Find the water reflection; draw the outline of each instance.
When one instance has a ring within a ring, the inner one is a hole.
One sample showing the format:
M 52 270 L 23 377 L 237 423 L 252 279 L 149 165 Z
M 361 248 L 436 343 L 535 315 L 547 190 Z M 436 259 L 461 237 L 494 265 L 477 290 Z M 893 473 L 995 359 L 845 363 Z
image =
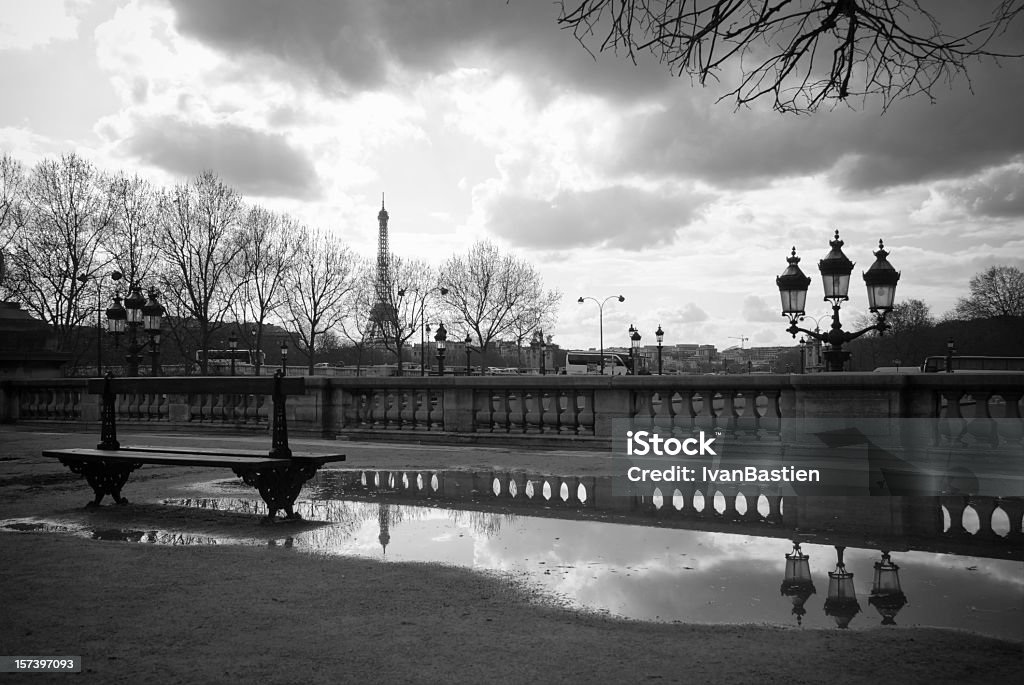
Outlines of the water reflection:
M 297 504 L 305 519 L 328 521 L 330 525 L 298 529 L 282 524 L 271 528 L 253 526 L 251 539 L 163 531 L 124 531 L 119 539 L 140 544 L 242 544 L 284 547 L 320 554 L 370 557 L 398 561 L 440 562 L 514 577 L 574 606 L 639 619 L 701 623 L 745 623 L 862 629 L 879 625 L 861 616 L 858 596 L 867 597 L 889 626 L 899 611 L 901 624 L 957 628 L 1024 641 L 1024 569 L 1020 562 L 907 551 L 903 552 L 822 544 L 809 535 L 790 539 L 560 518 L 549 518 L 379 501 L 309 500 Z M 218 510 L 254 512 L 263 504 L 240 498 L 193 498 L 168 504 Z M 64 522 L 0 521 L 0 529 L 12 531 L 76 530 Z M 79 529 L 78 534 L 117 540 L 117 533 Z M 814 582 L 827 576 L 829 589 L 824 598 L 816 594 Z

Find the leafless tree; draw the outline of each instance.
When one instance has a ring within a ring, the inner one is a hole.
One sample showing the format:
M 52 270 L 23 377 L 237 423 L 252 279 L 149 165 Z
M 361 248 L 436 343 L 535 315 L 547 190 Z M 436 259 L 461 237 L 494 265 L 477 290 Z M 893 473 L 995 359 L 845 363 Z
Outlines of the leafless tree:
M 156 243 L 157 205 L 157 193 L 149 182 L 137 175 L 130 177 L 122 171 L 110 180 L 110 194 L 114 212 L 112 229 L 104 241 L 104 245 L 114 264 L 128 283 L 141 283 L 151 277 L 160 256 Z
M 237 238 L 240 242 L 240 249 L 232 275 L 236 284 L 237 296 L 234 300 L 233 310 L 237 321 L 252 322 L 254 334 L 252 341 L 255 352 L 261 349 L 264 328 L 269 319 L 280 312 L 285 300 L 284 286 L 286 273 L 293 264 L 295 249 L 291 236 L 301 230 L 297 223 L 291 216 L 272 212 L 260 206 L 249 207 L 244 217 Z M 255 354 L 255 373 L 259 376 L 262 364 L 259 354 Z
M 75 154 L 67 154 L 56 160 L 43 160 L 34 167 L 25 179 L 22 201 L 7 218 L 13 223 L 8 246 L 10 262 L 6 289 L 30 311 L 53 326 L 59 347 L 76 355 L 84 351 L 77 343 L 78 326 L 89 316 L 90 308 L 84 297 L 86 283 L 102 266 L 104 259 L 100 246 L 110 229 L 114 217 L 106 179 L 92 164 Z
M 1024 273 L 1018 268 L 1010 266 L 994 266 L 970 279 L 970 295 L 957 301 L 951 316 L 957 319 L 979 319 L 1006 316 L 1024 317 Z
M 900 97 L 922 96 L 932 100 L 935 86 L 967 75 L 967 65 L 972 59 L 1022 56 L 998 52 L 994 46 L 1022 10 L 1021 0 L 995 0 L 969 3 L 979 22 L 964 32 L 949 34 L 935 13 L 936 8 L 918 0 L 561 0 L 560 26 L 569 29 L 584 46 L 624 53 L 635 60 L 638 53 L 651 52 L 676 74 L 687 74 L 702 85 L 736 69 L 738 81 L 722 98 L 734 98 L 738 106 L 766 97 L 773 98 L 775 109 L 785 112 L 812 112 L 824 104 L 834 104 L 852 97 L 880 98 L 884 108 Z M 993 9 L 987 18 L 980 18 L 985 7 Z
M 561 295 L 558 291 L 544 289 L 539 277 L 533 274 L 529 288 L 534 292 L 524 298 L 512 313 L 513 324 L 510 331 L 512 338 L 516 341 L 517 355 L 517 364 L 522 365 L 521 353 L 524 344 L 528 339 L 533 340 L 539 335 L 544 335 L 543 331 L 552 329 L 557 319 L 556 314 Z M 550 337 L 545 336 L 545 345 Z
M 14 219 L 22 201 L 25 181 L 25 174 L 22 164 L 16 159 L 4 153 L 0 158 L 0 251 L 13 239 Z
M 5 153 L 0 158 L 0 289 L 2 287 L 6 270 L 5 251 L 14 238 L 15 226 L 21 223 L 14 220 L 21 207 L 23 189 L 25 178 L 23 167 L 19 161 Z
M 504 336 L 512 334 L 524 311 L 538 303 L 533 299 L 544 293 L 540 276 L 532 266 L 515 256 L 502 254 L 496 245 L 486 240 L 475 243 L 465 255 L 454 255 L 440 269 L 440 283 L 448 292 L 443 299 L 451 317 L 462 321 L 475 339 L 475 347 L 479 350 L 481 362 L 493 342 Z
M 356 259 L 347 246 L 327 231 L 304 228 L 291 235 L 296 244 L 295 259 L 285 278 L 286 308 L 290 334 L 307 356 L 309 374 L 313 373 L 318 337 L 339 326 L 351 309 L 353 292 L 357 283 Z
M 238 238 L 243 203 L 239 194 L 220 180 L 212 171 L 206 171 L 190 182 L 178 184 L 171 191 L 162 193 L 157 203 L 159 220 L 156 233 L 163 269 L 160 279 L 169 315 L 170 330 L 183 353 L 189 350 L 202 351 L 200 366 L 203 373 L 208 373 L 208 353 L 212 336 L 221 325 L 238 287 L 228 277 L 241 250 L 241 242 Z

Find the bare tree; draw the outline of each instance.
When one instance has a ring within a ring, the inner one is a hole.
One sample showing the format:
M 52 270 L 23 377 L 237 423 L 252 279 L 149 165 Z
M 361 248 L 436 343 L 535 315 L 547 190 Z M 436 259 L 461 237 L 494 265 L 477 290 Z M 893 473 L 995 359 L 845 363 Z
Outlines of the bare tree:
M 5 153 L 0 158 L 0 287 L 2 287 L 6 271 L 5 250 L 14 238 L 16 225 L 21 225 L 14 220 L 21 207 L 23 188 L 25 180 L 24 170 L 20 162 Z
M 638 52 L 652 52 L 676 74 L 687 74 L 703 85 L 734 65 L 739 70 L 738 83 L 722 98 L 733 98 L 741 106 L 766 96 L 774 99 L 774 109 L 785 112 L 806 112 L 853 97 L 879 97 L 884 108 L 900 97 L 923 96 L 931 100 L 935 86 L 967 75 L 967 63 L 974 58 L 1021 57 L 1017 54 L 1001 54 L 990 47 L 1022 11 L 1021 0 L 995 0 L 993 12 L 968 30 L 953 36 L 945 31 L 938 17 L 919 0 L 628 0 L 561 0 L 560 26 L 570 29 L 583 45 L 594 44 L 598 51 L 624 52 L 635 61 Z
M 510 331 L 516 343 L 517 357 L 517 364 L 522 366 L 522 348 L 527 339 L 533 340 L 545 330 L 550 330 L 554 325 L 557 318 L 556 314 L 561 295 L 557 290 L 544 290 L 540 279 L 534 274 L 530 279 L 528 286 L 533 292 L 522 300 L 512 313 L 513 324 Z M 545 345 L 550 337 L 545 336 Z
M 242 208 L 241 198 L 237 192 L 225 184 L 212 172 L 206 171 L 190 182 L 179 184 L 159 197 L 157 240 L 164 268 L 161 279 L 173 335 L 183 353 L 189 350 L 201 350 L 200 365 L 203 374 L 208 373 L 208 354 L 212 336 L 221 325 L 233 299 L 237 285 L 231 282 L 229 275 L 241 250 L 241 242 L 238 237 Z
M 7 218 L 13 223 L 8 246 L 11 261 L 6 287 L 11 294 L 20 299 L 27 309 L 53 326 L 59 347 L 77 356 L 84 351 L 77 343 L 78 328 L 89 315 L 90 309 L 84 298 L 85 284 L 102 266 L 104 259 L 100 246 L 111 227 L 113 213 L 106 179 L 92 164 L 75 154 L 67 154 L 56 160 L 43 160 L 35 166 L 25 180 L 23 200 Z
M 236 320 L 252 323 L 254 332 L 252 343 L 255 351 L 255 373 L 259 376 L 262 363 L 259 353 L 261 349 L 264 328 L 269 319 L 280 311 L 285 299 L 284 283 L 286 275 L 293 262 L 295 251 L 291 236 L 300 230 L 296 221 L 290 216 L 272 212 L 262 207 L 257 206 L 249 208 L 245 215 L 238 235 L 240 250 L 232 276 L 236 284 L 237 295 L 233 308 Z
M 970 295 L 966 298 L 959 298 L 952 313 L 954 319 L 978 319 L 1005 316 L 1024 317 L 1024 273 L 1018 268 L 1010 266 L 994 266 L 970 279 Z
M 484 356 L 493 342 L 513 332 L 524 311 L 536 303 L 534 299 L 543 292 L 540 276 L 532 266 L 513 255 L 503 255 L 496 245 L 488 241 L 478 241 L 464 255 L 454 255 L 440 269 L 440 284 L 449 291 L 443 298 L 451 317 L 460 319 L 475 338 L 482 365 Z
M 112 229 L 104 241 L 104 245 L 114 264 L 129 284 L 141 283 L 150 277 L 160 256 L 157 246 L 156 234 L 157 213 L 156 192 L 149 182 L 137 175 L 130 177 L 123 172 L 110 180 L 110 194 L 114 212 Z
M 326 231 L 303 228 L 291 237 L 296 243 L 296 253 L 292 267 L 287 271 L 285 283 L 287 317 L 291 328 L 290 333 L 307 355 L 309 374 L 313 373 L 318 337 L 340 325 L 351 309 L 353 292 L 357 283 L 356 261 L 350 249 Z
M 892 311 L 887 315 L 886 320 L 888 327 L 886 335 L 897 335 L 901 333 L 906 333 L 935 325 L 935 319 L 932 315 L 929 306 L 924 301 L 912 298 L 895 304 Z M 877 321 L 873 315 L 866 313 L 857 318 L 854 327 L 859 329 L 869 327 Z

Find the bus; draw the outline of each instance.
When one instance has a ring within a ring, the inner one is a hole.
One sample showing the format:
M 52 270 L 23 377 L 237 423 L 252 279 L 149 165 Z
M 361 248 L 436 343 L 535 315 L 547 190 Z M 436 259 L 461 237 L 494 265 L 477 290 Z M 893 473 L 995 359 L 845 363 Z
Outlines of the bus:
M 995 373 L 1011 371 L 1024 371 L 1024 357 L 972 356 L 953 355 L 951 359 L 952 372 L 987 373 Z M 923 373 L 931 373 L 946 372 L 946 356 L 928 356 L 920 368 Z
M 601 374 L 601 356 L 600 352 L 584 351 L 568 351 L 566 357 L 565 374 L 571 375 Z M 631 374 L 629 356 L 616 353 L 604 352 L 605 374 L 614 376 Z
M 209 350 L 206 355 L 209 366 L 229 366 L 233 358 L 236 364 L 244 364 L 255 365 L 257 357 L 261 366 L 265 364 L 265 353 L 262 351 L 257 352 L 247 349 L 225 350 Z M 196 363 L 201 365 L 203 361 L 203 350 L 198 350 L 195 355 Z

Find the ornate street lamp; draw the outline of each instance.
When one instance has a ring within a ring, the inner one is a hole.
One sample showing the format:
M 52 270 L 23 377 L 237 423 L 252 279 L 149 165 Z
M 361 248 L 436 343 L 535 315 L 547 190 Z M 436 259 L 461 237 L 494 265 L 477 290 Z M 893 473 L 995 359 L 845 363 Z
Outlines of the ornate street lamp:
M 538 334 L 540 354 L 540 375 L 546 375 L 546 343 L 543 330 L 538 330 Z
M 610 299 L 617 298 L 620 303 L 625 301 L 624 295 L 610 296 L 601 301 L 591 297 L 579 297 L 578 303 L 583 303 L 587 299 L 592 300 L 599 305 L 599 328 L 600 350 L 600 372 L 603 376 L 605 372 L 605 362 L 603 340 L 603 307 Z
M 637 329 L 631 324 L 629 331 L 631 344 L 630 353 L 632 360 L 632 373 L 636 376 L 639 372 L 640 347 L 641 335 Z
M 793 541 L 793 552 L 785 554 L 786 562 L 784 578 L 780 589 L 781 595 L 790 597 L 792 602 L 792 614 L 796 616 L 798 625 L 802 623 L 802 618 L 806 613 L 804 606 L 807 599 L 816 592 L 811 576 L 809 565 L 809 556 L 803 553 L 799 542 Z
M 287 375 L 287 366 L 288 346 L 286 340 L 282 340 L 280 346 L 281 363 L 281 367 L 282 375 Z
M 250 330 L 252 355 L 252 361 L 254 368 L 254 375 L 260 375 L 261 364 L 260 351 L 257 344 L 257 339 L 258 331 L 256 326 L 252 326 Z
M 130 295 L 122 301 L 119 294 L 115 294 L 113 307 L 106 309 L 108 332 L 115 336 L 115 347 L 121 334 L 128 334 L 127 375 L 136 377 L 139 373 L 140 353 L 148 345 L 155 356 L 159 354 L 159 336 L 162 325 L 162 318 L 165 311 L 157 300 L 158 294 L 155 289 L 150 288 L 148 301 L 142 294 L 140 286 L 136 284 L 130 287 Z M 138 340 L 139 328 L 149 335 L 148 342 L 140 344 Z M 158 373 L 158 364 L 156 356 L 153 358 L 153 374 Z M 115 280 L 120 279 L 120 274 L 115 273 Z
M 663 371 L 662 360 L 662 347 L 664 336 L 664 332 L 659 324 L 658 328 L 655 332 L 657 342 L 658 358 L 658 376 L 662 375 Z
M 107 323 L 108 333 L 115 336 L 115 345 L 119 338 L 117 337 L 126 332 L 127 314 L 119 294 L 115 294 L 112 306 L 106 310 Z
M 420 363 L 421 376 L 426 376 L 426 334 L 430 332 L 431 328 L 426 322 L 426 294 L 424 294 L 423 301 L 421 308 L 421 320 L 420 324 L 421 336 L 421 365 Z M 431 288 L 428 293 L 436 289 L 442 297 L 448 294 L 449 290 L 444 287 Z M 405 296 L 406 292 L 421 292 L 414 289 L 401 288 L 398 292 L 400 298 Z M 409 331 L 413 331 L 412 326 Z
M 470 346 L 472 342 L 472 338 L 470 334 L 467 333 L 467 335 L 464 341 L 466 353 L 466 373 L 467 377 L 472 375 L 471 366 L 471 350 Z
M 882 550 L 882 559 L 874 564 L 874 578 L 869 600 L 869 604 L 875 607 L 882 617 L 882 625 L 895 625 L 895 615 L 907 604 L 907 599 L 901 588 L 899 577 L 899 567 L 892 562 L 888 551 Z
M 148 292 L 149 299 L 142 308 L 143 329 L 149 336 L 148 344 L 150 348 L 151 360 L 151 375 L 156 376 L 160 375 L 159 364 L 159 350 L 162 321 L 165 309 L 157 300 L 158 294 L 154 288 L 150 288 Z
M 947 341 L 946 346 L 947 350 L 945 364 L 947 374 L 953 372 L 953 357 L 956 353 L 955 343 L 953 338 L 950 336 Z
M 229 347 L 231 351 L 231 365 L 230 376 L 236 376 L 236 352 L 238 348 L 238 337 L 236 332 L 232 331 L 229 337 Z
M 444 377 L 444 360 L 446 349 L 447 332 L 443 323 L 439 323 L 438 328 L 434 337 L 436 343 L 438 363 L 438 375 Z
M 835 571 L 829 571 L 829 586 L 824 608 L 826 615 L 831 616 L 839 628 L 846 629 L 854 616 L 860 612 L 860 606 L 857 600 L 853 580 L 854 574 L 845 570 L 843 559 L 844 546 L 836 546 L 837 554 L 837 563 Z
M 780 293 L 783 315 L 789 317 L 790 325 L 787 330 L 794 338 L 799 331 L 815 339 L 831 346 L 825 353 L 829 371 L 842 371 L 844 363 L 850 357 L 850 353 L 842 349 L 843 345 L 870 331 L 876 330 L 881 334 L 890 327 L 885 320 L 886 316 L 893 308 L 895 291 L 900 275 L 886 259 L 889 254 L 879 239 L 879 250 L 874 253 L 876 260 L 863 276 L 868 292 L 869 310 L 876 315 L 876 323 L 856 332 L 843 332 L 839 316 L 840 303 L 847 300 L 853 264 L 842 251 L 843 242 L 837 229 L 834 240 L 830 241 L 831 251 L 818 263 L 824 289 L 824 300 L 832 303 L 833 310 L 831 330 L 823 333 L 799 327 L 796 323 L 805 319 L 805 305 L 807 292 L 811 279 L 801 271 L 794 246 L 791 256 L 787 258 L 789 266 L 776 280 Z

